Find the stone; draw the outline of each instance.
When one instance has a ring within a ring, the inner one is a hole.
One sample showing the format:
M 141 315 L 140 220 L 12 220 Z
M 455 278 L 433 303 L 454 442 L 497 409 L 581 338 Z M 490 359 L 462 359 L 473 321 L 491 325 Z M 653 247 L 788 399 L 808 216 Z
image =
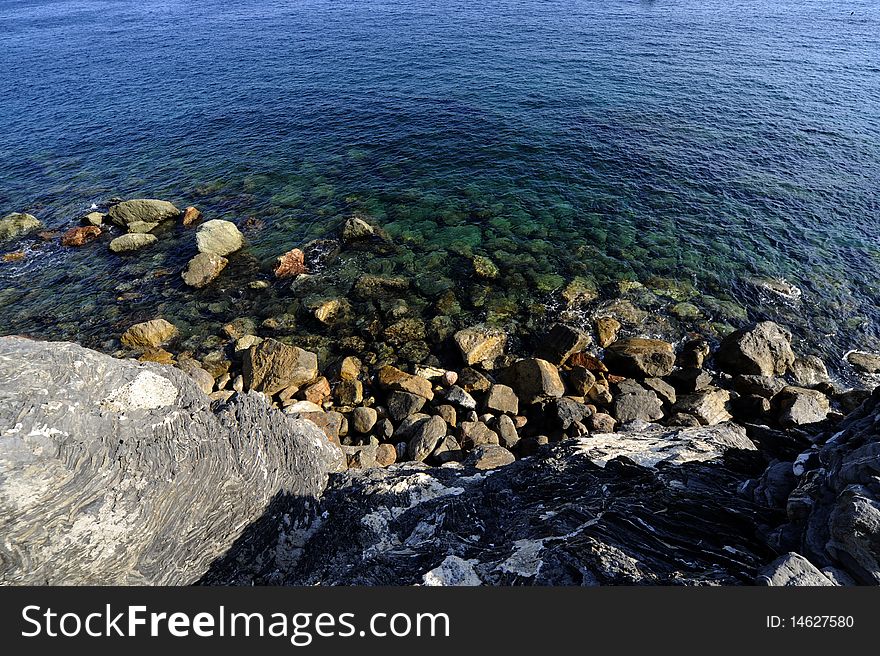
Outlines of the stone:
M 819 391 L 792 386 L 786 387 L 774 397 L 773 403 L 779 414 L 779 422 L 784 426 L 802 426 L 823 421 L 827 416 L 830 409 L 829 399 Z
M 500 441 L 497 433 L 480 421 L 463 421 L 459 427 L 459 434 L 462 447 L 466 450 L 470 450 L 481 445 L 498 445 Z
M 379 466 L 383 467 L 387 467 L 395 463 L 397 459 L 397 452 L 394 446 L 390 444 L 385 443 L 383 444 L 379 444 L 376 449 L 376 461 Z
M 303 390 L 302 394 L 304 399 L 320 405 L 328 401 L 331 395 L 331 390 L 328 379 L 322 376 L 312 383 L 308 384 Z
M 123 345 L 134 350 L 146 351 L 157 348 L 166 343 L 179 334 L 178 329 L 165 319 L 155 319 L 133 325 L 124 332 L 120 340 Z
M 539 359 L 545 360 L 557 366 L 564 364 L 572 354 L 581 352 L 592 342 L 588 334 L 571 327 L 557 323 L 542 340 L 536 354 Z
M 241 249 L 244 245 L 244 237 L 233 222 L 215 219 L 200 224 L 196 231 L 196 245 L 199 252 L 218 255 L 224 257 Z
M 182 272 L 181 276 L 183 280 L 188 286 L 196 288 L 203 288 L 216 279 L 228 264 L 228 260 L 224 257 L 215 254 L 201 253 L 191 259 L 188 263 L 186 269 Z
M 606 413 L 599 412 L 591 414 L 587 419 L 587 426 L 591 431 L 599 433 L 610 433 L 614 431 L 617 421 L 610 415 Z
M 471 365 L 496 358 L 503 354 L 508 337 L 504 331 L 484 326 L 474 326 L 454 333 L 453 338 L 459 349 L 465 364 Z
M 828 383 L 830 379 L 826 366 L 820 357 L 809 355 L 796 358 L 790 368 L 790 373 L 793 381 L 797 386 L 806 387 L 810 387 L 824 383 Z
M 464 458 L 464 454 L 457 440 L 451 435 L 446 435 L 440 442 L 430 456 L 442 464 L 450 462 L 456 462 L 460 461 Z
M 657 421 L 664 416 L 662 402 L 654 392 L 646 391 L 642 393 L 625 393 L 615 397 L 613 410 L 615 418 L 621 423 L 626 423 L 637 420 L 649 422 Z
M 412 437 L 409 441 L 407 453 L 409 460 L 420 462 L 424 461 L 434 450 L 447 433 L 447 426 L 443 419 L 437 416 L 433 416 L 417 427 L 414 432 Z
M 304 400 L 298 400 L 284 408 L 284 413 L 291 415 L 306 415 L 310 414 L 321 415 L 325 414 L 322 407 L 310 401 Z M 314 420 L 310 416 L 309 420 Z
M 130 234 L 145 234 L 150 232 L 161 224 L 154 222 L 146 222 L 138 221 L 128 224 L 127 231 Z
M 621 326 L 620 322 L 611 317 L 597 317 L 595 323 L 597 338 L 597 343 L 601 348 L 605 348 L 615 341 Z
M 88 213 L 82 218 L 82 222 L 85 224 L 98 227 L 102 227 L 104 219 L 106 215 L 103 213 L 94 211 Z
M 728 410 L 728 403 L 730 399 L 730 393 L 726 390 L 714 387 L 709 387 L 693 393 L 684 395 L 679 397 L 674 407 L 676 412 L 689 414 L 697 418 L 702 425 L 715 425 L 730 420 L 732 417 Z
M 643 382 L 645 387 L 655 392 L 658 396 L 665 404 L 672 405 L 676 404 L 676 391 L 674 387 L 663 380 L 659 378 L 646 378 Z
M 280 256 L 276 260 L 276 265 L 273 272 L 276 278 L 280 279 L 294 277 L 306 273 L 305 258 L 304 252 L 301 249 L 295 248 L 290 251 Z M 333 311 L 333 308 L 325 308 L 321 314 L 328 315 Z M 324 318 L 318 317 L 320 321 L 324 321 Z
M 158 238 L 153 234 L 132 233 L 123 235 L 110 241 L 109 247 L 112 252 L 117 253 L 133 252 L 152 245 L 158 242 Z
M 383 276 L 371 274 L 362 274 L 355 283 L 351 291 L 355 297 L 362 300 L 377 300 L 391 298 L 400 298 L 400 295 L 407 290 L 409 286 L 409 282 L 406 278 L 398 276 L 394 277 Z
M 476 370 L 468 367 L 463 369 L 457 379 L 458 384 L 468 393 L 481 392 L 487 392 L 493 383 L 488 378 Z
M 465 464 L 480 470 L 484 470 L 495 469 L 515 462 L 515 456 L 507 449 L 501 446 L 491 445 L 482 445 L 475 448 L 473 452 L 466 458 Z
M 585 351 L 580 353 L 576 353 L 570 356 L 567 363 L 569 367 L 582 367 L 593 373 L 607 373 L 608 370 L 605 364 L 595 356 Z
M 252 335 L 256 332 L 257 328 L 255 321 L 250 317 L 238 317 L 223 325 L 221 328 L 222 333 L 233 340 L 238 340 L 247 335 Z
M 774 322 L 766 321 L 755 324 L 749 328 L 737 331 L 727 336 L 722 342 L 716 355 L 716 360 L 721 368 L 728 373 L 770 376 L 785 374 L 795 361 L 795 356 L 791 347 L 791 333 Z
M 856 351 L 851 351 L 846 356 L 846 360 L 855 368 L 860 372 L 872 374 L 880 373 L 880 354 L 871 353 Z
M 190 206 L 185 209 L 183 214 L 182 221 L 182 226 L 190 226 L 194 224 L 200 220 L 203 214 L 194 206 Z
M 514 448 L 520 439 L 513 419 L 508 414 L 502 414 L 497 421 L 496 428 L 500 444 L 508 449 Z
M 616 341 L 605 350 L 605 363 L 612 372 L 627 376 L 638 378 L 653 377 L 663 377 L 672 373 L 675 363 L 675 357 L 671 344 L 662 340 L 639 338 L 627 338 Z
M 377 375 L 377 381 L 380 387 L 386 390 L 395 390 L 407 392 L 420 396 L 427 400 L 432 400 L 434 396 L 432 385 L 429 380 L 414 375 L 408 374 L 390 365 L 385 365 L 379 371 Z
M 315 379 L 318 375 L 317 354 L 296 347 L 286 345 L 273 339 L 266 339 L 245 351 L 242 360 L 242 373 L 246 389 L 263 392 L 270 396 L 291 385 L 299 386 Z
M 482 256 L 474 256 L 472 261 L 475 275 L 479 278 L 492 280 L 496 279 L 500 276 L 500 272 L 496 264 L 489 258 Z
M 426 335 L 424 322 L 420 319 L 412 318 L 404 318 L 385 327 L 383 334 L 384 340 L 391 345 L 397 346 L 417 340 L 424 340 Z
M 360 375 L 362 365 L 361 360 L 354 356 L 347 356 L 340 361 L 338 371 L 340 380 L 347 381 L 352 381 L 357 379 Z
M 710 351 L 709 343 L 705 339 L 699 338 L 687 340 L 678 356 L 678 364 L 681 368 L 688 369 L 690 368 L 699 369 L 703 367 L 705 360 L 709 355 Z
M 181 370 L 188 374 L 196 383 L 201 390 L 207 395 L 211 394 L 213 390 L 215 381 L 212 375 L 202 368 L 198 362 L 191 358 L 181 358 L 178 364 Z
M 756 579 L 756 585 L 775 586 L 834 586 L 833 582 L 816 567 L 800 554 L 790 552 L 781 556 L 760 571 Z
M 366 221 L 361 218 L 355 216 L 347 219 L 342 228 L 341 234 L 343 241 L 348 242 L 367 240 L 371 239 L 376 236 L 376 229 Z
M 290 517 L 305 517 L 323 490 L 329 473 L 342 469 L 342 455 L 313 425 L 282 415 L 257 394 L 237 395 L 215 413 L 193 380 L 177 368 L 114 358 L 71 344 L 2 336 L 0 346 L 0 456 L 3 466 L 0 494 L 4 556 L 0 585 L 192 585 L 226 555 L 239 562 L 238 571 L 243 580 L 257 575 L 260 564 L 241 547 L 251 527 L 272 513 L 281 497 L 289 502 L 283 510 Z
M 32 215 L 25 213 L 11 213 L 0 219 L 0 243 L 11 240 L 18 237 L 32 233 L 43 229 L 43 223 Z
M 500 384 L 494 384 L 489 389 L 485 400 L 484 407 L 487 411 L 497 413 L 508 414 L 514 416 L 518 414 L 519 410 L 519 400 L 512 388 L 506 385 Z
M 596 376 L 590 371 L 583 367 L 577 366 L 570 369 L 567 373 L 568 388 L 574 396 L 579 396 L 586 397 L 596 382 Z
M 588 406 L 568 398 L 560 398 L 553 403 L 552 408 L 549 413 L 557 427 L 563 430 L 567 430 L 571 427 L 577 424 L 585 425 L 585 420 L 593 413 Z
M 392 421 L 398 423 L 411 416 L 419 412 L 426 403 L 425 397 L 398 390 L 390 392 L 387 398 L 387 405 L 388 413 Z
M 780 392 L 786 386 L 783 381 L 774 377 L 750 375 L 740 375 L 733 378 L 733 387 L 736 392 L 741 395 L 757 395 L 765 398 L 770 399 Z
M 442 417 L 449 427 L 456 428 L 457 426 L 457 412 L 454 406 L 446 404 L 440 404 L 434 410 L 435 414 Z
M 153 222 L 158 223 L 177 218 L 181 212 L 170 202 L 152 199 L 135 199 L 121 202 L 112 206 L 108 212 L 109 219 L 114 223 L 120 226 L 125 227 L 134 222 Z
M 613 397 L 610 391 L 608 382 L 605 380 L 597 380 L 592 389 L 588 392 L 587 397 L 590 401 L 599 405 L 606 406 L 612 403 Z
M 749 421 L 762 420 L 771 410 L 771 401 L 765 397 L 757 395 L 741 395 L 730 400 L 730 411 L 734 418 L 741 421 Z
M 475 410 L 477 407 L 477 402 L 472 396 L 456 384 L 444 392 L 443 396 L 446 401 L 451 404 L 467 410 Z
M 344 446 L 343 444 L 342 449 L 346 456 L 348 469 L 367 469 L 378 466 L 377 455 L 377 445 Z
M 441 384 L 445 387 L 450 387 L 453 385 L 455 385 L 458 380 L 458 374 L 454 371 L 445 371 L 442 377 Z
M 252 335 L 244 335 L 236 340 L 234 344 L 234 351 L 238 354 L 249 349 L 250 348 L 259 344 L 263 341 L 263 338 Z
M 676 369 L 666 378 L 679 393 L 692 393 L 709 387 L 713 381 L 713 376 L 705 370 L 697 368 L 690 367 L 686 368 Z
M 556 367 L 543 359 L 530 358 L 517 361 L 508 370 L 508 382 L 522 402 L 528 405 L 543 399 L 562 397 L 566 390 Z
M 92 225 L 72 228 L 65 232 L 61 239 L 61 245 L 68 247 L 79 247 L 91 242 L 98 238 L 101 234 L 101 228 Z
M 358 433 L 365 434 L 369 433 L 376 424 L 378 417 L 377 411 L 373 408 L 367 407 L 358 407 L 353 410 L 350 417 L 349 424 L 351 429 Z
M 358 379 L 353 380 L 343 380 L 338 383 L 334 390 L 334 397 L 338 405 L 343 406 L 352 406 L 360 404 L 363 400 L 363 384 Z

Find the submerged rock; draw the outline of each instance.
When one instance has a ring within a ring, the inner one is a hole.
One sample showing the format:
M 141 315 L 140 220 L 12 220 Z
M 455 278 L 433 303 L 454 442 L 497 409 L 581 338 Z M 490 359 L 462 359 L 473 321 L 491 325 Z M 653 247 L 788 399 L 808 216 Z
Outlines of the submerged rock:
M 4 242 L 43 229 L 43 224 L 35 217 L 27 213 L 11 213 L 0 219 L 0 242 Z
M 244 237 L 233 222 L 215 219 L 201 224 L 196 231 L 196 244 L 199 252 L 219 255 L 224 257 L 241 249 L 244 245 Z
M 165 319 L 155 319 L 131 326 L 121 337 L 122 344 L 132 349 L 145 351 L 156 349 L 178 335 L 178 329 Z
M 234 550 L 251 524 L 275 516 L 273 510 L 281 505 L 289 518 L 303 517 L 324 486 L 329 472 L 342 469 L 341 454 L 310 424 L 283 416 L 256 395 L 238 395 L 218 415 L 210 410 L 210 401 L 185 373 L 170 367 L 119 360 L 67 343 L 50 343 L 0 336 L 0 461 L 4 462 L 0 488 L 0 530 L 5 544 L 0 583 L 8 585 L 187 585 L 197 580 L 220 558 Z M 267 561 L 253 552 L 238 565 L 242 577 L 254 576 Z
M 869 353 L 857 351 L 853 351 L 847 354 L 846 359 L 851 365 L 861 372 L 873 374 L 880 373 L 880 354 Z
M 189 261 L 186 268 L 182 273 L 182 278 L 187 285 L 197 288 L 203 288 L 218 277 L 228 264 L 228 260 L 224 257 L 211 253 L 200 253 Z
M 79 247 L 91 242 L 98 238 L 101 234 L 101 228 L 94 226 L 82 226 L 72 228 L 65 232 L 61 239 L 62 246 L 71 247 Z
M 166 201 L 151 199 L 134 199 L 121 202 L 111 207 L 107 215 L 113 223 L 125 227 L 132 223 L 138 222 L 157 223 L 177 218 L 180 214 L 180 210 L 171 203 Z

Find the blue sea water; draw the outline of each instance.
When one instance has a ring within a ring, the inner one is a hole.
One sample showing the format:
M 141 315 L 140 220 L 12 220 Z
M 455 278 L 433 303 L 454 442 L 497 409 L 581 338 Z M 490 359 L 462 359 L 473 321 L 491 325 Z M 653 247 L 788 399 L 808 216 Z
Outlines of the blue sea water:
M 867 0 L 363 0 L 141 0 L 0 0 L 0 214 L 28 209 L 52 228 L 69 228 L 86 209 L 114 197 L 162 197 L 238 223 L 251 216 L 265 228 L 248 235 L 254 257 L 265 259 L 327 232 L 354 211 L 370 214 L 395 237 L 427 254 L 442 252 L 438 270 L 461 267 L 457 257 L 481 254 L 498 260 L 503 273 L 540 295 L 579 274 L 610 291 L 620 280 L 637 280 L 662 291 L 671 279 L 701 292 L 657 297 L 667 306 L 693 301 L 706 325 L 772 316 L 793 326 L 807 348 L 837 359 L 849 347 L 877 348 L 880 327 L 880 4 Z M 147 267 L 179 270 L 191 252 L 169 244 L 135 265 L 96 248 L 73 252 L 54 245 L 34 246 L 25 262 L 0 264 L 0 330 L 96 341 L 107 337 L 131 314 L 173 313 L 185 293 L 175 273 L 160 291 L 144 291 Z M 784 279 L 803 290 L 800 299 L 785 300 L 754 286 L 754 278 Z M 103 312 L 134 286 L 142 295 L 108 316 Z M 133 284 L 120 289 L 120 273 Z

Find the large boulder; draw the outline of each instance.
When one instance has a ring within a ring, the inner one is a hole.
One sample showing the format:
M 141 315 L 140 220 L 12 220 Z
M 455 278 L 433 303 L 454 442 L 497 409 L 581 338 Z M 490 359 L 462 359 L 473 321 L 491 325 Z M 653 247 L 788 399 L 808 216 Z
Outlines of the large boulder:
M 130 224 L 139 222 L 148 223 L 159 223 L 177 218 L 180 214 L 180 210 L 171 203 L 167 201 L 152 199 L 134 199 L 121 202 L 111 207 L 107 215 L 113 223 L 127 228 Z
M 637 378 L 656 377 L 668 376 L 673 370 L 675 363 L 675 356 L 671 344 L 662 340 L 641 338 L 626 338 L 614 342 L 607 347 L 605 353 L 605 363 L 612 372 Z
M 535 358 L 529 358 L 518 361 L 509 367 L 505 373 L 507 383 L 513 388 L 520 400 L 527 404 L 531 404 L 543 399 L 560 398 L 566 391 L 556 366 L 544 360 Z
M 730 334 L 722 342 L 716 355 L 716 360 L 721 368 L 731 374 L 743 374 L 763 376 L 784 375 L 796 360 L 791 347 L 791 333 L 774 322 L 765 321 Z
M 224 257 L 241 249 L 244 245 L 244 236 L 232 222 L 215 219 L 203 223 L 197 228 L 196 235 L 197 250 L 201 253 L 213 254 Z
M 17 237 L 37 231 L 43 228 L 42 222 L 32 215 L 25 213 L 11 213 L 0 219 L 0 243 L 11 240 Z
M 305 511 L 306 502 L 319 496 L 330 472 L 342 469 L 341 455 L 314 425 L 275 412 L 259 395 L 239 395 L 218 414 L 212 412 L 209 399 L 183 371 L 157 364 L 115 359 L 69 343 L 45 343 L 17 337 L 1 337 L 0 346 L 0 533 L 3 537 L 0 577 L 1 584 L 183 585 L 194 582 L 241 540 L 244 531 L 282 501 L 291 518 Z M 246 572 L 257 561 L 241 561 L 238 565 Z

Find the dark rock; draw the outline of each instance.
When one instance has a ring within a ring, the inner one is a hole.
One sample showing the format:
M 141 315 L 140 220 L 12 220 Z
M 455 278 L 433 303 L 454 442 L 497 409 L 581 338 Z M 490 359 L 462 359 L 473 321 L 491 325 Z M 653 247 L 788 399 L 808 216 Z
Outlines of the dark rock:
M 488 378 L 479 372 L 471 368 L 464 368 L 460 373 L 457 380 L 459 386 L 469 393 L 488 391 L 492 384 Z
M 763 321 L 749 328 L 734 332 L 723 340 L 716 355 L 716 360 L 724 371 L 733 374 L 743 374 L 767 376 L 784 375 L 795 361 L 795 356 L 791 348 L 791 333 L 773 322 Z
M 493 445 L 481 445 L 476 447 L 472 453 L 465 459 L 465 464 L 480 470 L 495 469 L 515 462 L 515 457 L 509 450 L 501 446 Z
M 689 414 L 696 417 L 702 425 L 713 425 L 732 419 L 727 407 L 731 394 L 726 390 L 714 387 L 710 387 L 694 393 L 680 396 L 673 411 Z
M 459 462 L 465 458 L 464 452 L 455 437 L 451 435 L 447 435 L 438 445 L 432 454 L 432 457 L 441 463 L 454 462 Z
M 667 404 L 672 405 L 676 404 L 676 391 L 674 387 L 663 380 L 658 378 L 646 378 L 643 382 L 645 387 L 655 392 L 662 401 Z
M 490 387 L 485 402 L 484 406 L 487 411 L 512 415 L 517 415 L 519 411 L 519 400 L 514 391 L 511 387 L 500 384 L 495 384 Z
M 565 392 L 565 388 L 556 367 L 549 362 L 539 359 L 526 359 L 515 362 L 507 371 L 508 384 L 515 390 L 518 397 L 526 404 L 531 404 L 543 399 L 561 397 Z
M 587 418 L 593 413 L 590 408 L 583 404 L 567 398 L 561 398 L 552 403 L 550 413 L 553 418 L 556 425 L 563 430 L 566 430 L 576 423 L 584 423 Z
M 779 379 L 767 376 L 749 375 L 739 375 L 733 378 L 734 389 L 738 394 L 745 395 L 757 395 L 770 399 L 780 392 L 785 387 L 785 383 Z
M 406 392 L 398 391 L 393 391 L 388 395 L 387 404 L 388 414 L 393 422 L 398 423 L 411 416 L 417 413 L 422 409 L 426 402 L 424 398 L 420 396 Z
M 667 379 L 679 393 L 693 393 L 704 389 L 710 386 L 713 381 L 713 376 L 704 370 L 695 368 L 685 368 L 673 371 L 667 378 Z
M 847 413 L 851 412 L 855 410 L 871 397 L 871 390 L 855 389 L 850 389 L 836 395 L 836 399 L 839 403 L 843 411 Z
M 351 406 L 359 404 L 363 401 L 363 384 L 358 380 L 343 380 L 337 384 L 334 390 L 334 397 L 338 405 L 343 406 Z
M 513 419 L 509 415 L 503 414 L 497 420 L 496 428 L 500 440 L 500 444 L 508 449 L 514 448 L 520 439 Z
M 757 395 L 747 395 L 745 396 L 739 396 L 731 399 L 729 406 L 731 414 L 738 420 L 760 420 L 771 411 L 771 404 L 768 398 Z
M 701 426 L 702 424 L 698 418 L 691 414 L 680 412 L 673 412 L 666 422 L 669 427 L 683 427 L 688 428 Z
M 409 442 L 408 449 L 408 456 L 410 460 L 421 462 L 425 460 L 434 450 L 447 433 L 447 426 L 441 417 L 434 416 L 422 423 L 415 429 L 412 437 Z
M 362 434 L 366 434 L 370 432 L 376 424 L 378 417 L 377 411 L 373 408 L 367 407 L 358 407 L 353 410 L 349 422 L 350 428 L 356 432 Z
M 785 506 L 789 496 L 797 485 L 797 479 L 794 474 L 791 462 L 782 461 L 773 463 L 766 469 L 758 480 L 754 493 L 755 501 L 770 508 Z
M 543 338 L 536 354 L 539 359 L 545 360 L 557 366 L 563 365 L 572 354 L 583 351 L 591 342 L 590 336 L 581 331 L 562 324 L 555 324 L 548 334 Z
M 605 352 L 605 362 L 612 372 L 631 377 L 639 378 L 652 377 L 663 377 L 669 375 L 674 368 L 675 358 L 671 344 L 661 340 L 637 338 L 627 338 L 615 342 L 608 347 Z
M 627 393 L 619 395 L 614 399 L 614 416 L 621 424 L 636 420 L 640 420 L 649 422 L 661 419 L 664 415 L 661 401 L 655 393 L 646 391 L 642 393 Z
M 575 396 L 587 396 L 589 392 L 592 388 L 596 381 L 595 375 L 586 368 L 578 366 L 571 369 L 567 373 L 568 387 Z
M 443 395 L 445 400 L 449 403 L 467 410 L 475 410 L 477 406 L 477 402 L 472 396 L 459 386 L 455 385 L 447 389 Z
M 693 368 L 699 369 L 703 367 L 704 363 L 710 352 L 710 348 L 708 342 L 703 339 L 699 338 L 690 340 L 684 344 L 678 358 L 678 365 L 682 368 L 686 369 Z

